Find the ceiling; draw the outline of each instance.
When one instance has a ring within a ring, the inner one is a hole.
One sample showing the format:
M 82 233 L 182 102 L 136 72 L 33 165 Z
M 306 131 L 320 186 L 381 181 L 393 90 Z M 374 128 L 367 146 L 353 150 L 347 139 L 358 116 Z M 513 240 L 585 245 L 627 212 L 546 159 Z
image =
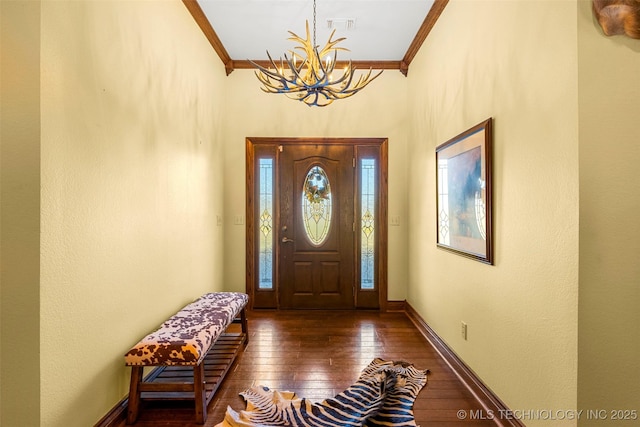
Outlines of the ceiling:
M 317 44 L 323 46 L 327 41 L 332 30 L 337 29 L 333 39 L 347 38 L 338 45 L 350 50 L 338 54 L 338 62 L 352 60 L 356 68 L 396 69 L 406 74 L 410 63 L 449 0 L 316 0 L 316 12 Z M 253 68 L 248 59 L 264 65 L 268 63 L 267 50 L 276 61 L 294 47 L 294 42 L 288 40 L 290 30 L 305 39 L 305 21 L 309 21 L 309 30 L 313 35 L 313 0 L 182 0 L 224 63 L 228 74 L 237 68 Z

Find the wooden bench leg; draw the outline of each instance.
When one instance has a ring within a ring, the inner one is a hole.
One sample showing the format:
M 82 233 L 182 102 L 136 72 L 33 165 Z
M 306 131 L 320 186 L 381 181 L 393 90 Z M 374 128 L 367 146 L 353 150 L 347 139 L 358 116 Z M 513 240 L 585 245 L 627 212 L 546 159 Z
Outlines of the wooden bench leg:
M 245 348 L 248 344 L 249 340 L 248 330 L 248 326 L 246 312 L 245 308 L 242 308 L 241 313 L 241 329 L 242 331 L 245 335 L 245 344 L 244 342 Z
M 194 382 L 195 415 L 197 423 L 204 424 L 207 417 L 207 411 L 205 389 L 204 366 L 204 359 L 201 363 L 193 368 Z
M 136 422 L 138 415 L 139 408 L 140 402 L 140 384 L 142 380 L 143 372 L 143 367 L 139 366 L 132 366 L 130 388 L 128 404 L 127 420 L 127 424 L 132 424 Z

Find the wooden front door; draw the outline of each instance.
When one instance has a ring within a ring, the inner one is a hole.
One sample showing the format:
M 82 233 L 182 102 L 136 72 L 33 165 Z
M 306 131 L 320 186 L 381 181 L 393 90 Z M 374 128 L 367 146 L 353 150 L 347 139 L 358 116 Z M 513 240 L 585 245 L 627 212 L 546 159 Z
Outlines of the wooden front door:
M 354 307 L 354 194 L 354 147 L 345 145 L 300 144 L 283 146 L 280 159 L 280 214 L 278 244 L 279 299 L 281 308 L 342 309 Z
M 385 309 L 387 293 L 387 140 L 383 138 L 247 138 L 247 220 L 246 225 L 247 245 L 246 286 L 252 308 L 310 309 L 347 309 L 354 308 Z

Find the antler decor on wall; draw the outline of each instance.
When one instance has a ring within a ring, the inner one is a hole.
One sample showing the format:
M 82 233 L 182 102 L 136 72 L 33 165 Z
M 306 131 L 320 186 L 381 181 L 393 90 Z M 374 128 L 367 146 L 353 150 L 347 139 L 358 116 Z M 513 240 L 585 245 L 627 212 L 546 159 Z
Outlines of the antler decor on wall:
M 605 35 L 609 36 L 616 35 L 624 35 L 636 39 L 640 39 L 640 0 L 593 0 L 593 11 L 595 16 Z

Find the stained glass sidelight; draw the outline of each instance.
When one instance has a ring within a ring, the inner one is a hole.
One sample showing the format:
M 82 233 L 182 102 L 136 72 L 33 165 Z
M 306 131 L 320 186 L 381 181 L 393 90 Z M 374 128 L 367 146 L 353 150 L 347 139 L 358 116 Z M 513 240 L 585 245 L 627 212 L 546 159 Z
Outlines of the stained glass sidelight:
M 375 216 L 376 188 L 376 159 L 371 159 L 363 158 L 360 165 L 361 169 L 360 203 L 361 207 L 361 228 L 360 261 L 361 266 L 360 289 L 375 289 L 375 242 L 376 220 Z
M 258 285 L 259 289 L 273 289 L 273 194 L 274 160 L 271 158 L 261 158 L 259 161 L 259 218 L 259 238 Z
M 438 216 L 439 221 L 438 226 L 438 231 L 439 235 L 438 242 L 448 245 L 450 243 L 449 224 L 449 218 L 448 214 L 449 210 L 449 199 L 448 176 L 448 167 L 446 159 L 439 159 L 438 162 L 438 208 L 439 209 Z
M 478 185 L 480 190 L 475 192 L 475 204 L 476 222 L 481 236 L 483 240 L 486 240 L 486 212 L 484 198 L 484 194 L 486 190 L 486 182 L 480 178 Z
M 322 167 L 316 165 L 309 170 L 304 181 L 301 198 L 301 202 L 304 228 L 308 239 L 315 246 L 320 246 L 328 236 L 332 217 L 332 195 L 329 180 L 326 173 Z

